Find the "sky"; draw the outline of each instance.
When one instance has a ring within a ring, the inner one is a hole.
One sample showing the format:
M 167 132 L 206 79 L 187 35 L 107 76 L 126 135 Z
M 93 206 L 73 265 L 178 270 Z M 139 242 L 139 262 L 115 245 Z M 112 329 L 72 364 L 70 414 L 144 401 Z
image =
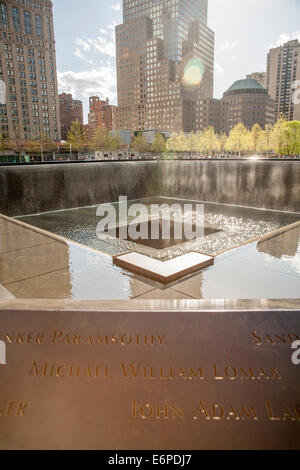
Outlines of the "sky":
M 117 104 L 115 58 L 114 27 L 122 22 L 121 0 L 53 0 L 54 8 L 54 20 L 59 87 L 59 92 L 73 93 L 73 98 L 83 100 L 85 121 L 87 121 L 88 105 L 88 96 L 95 94 L 104 99 L 109 97 L 111 104 Z M 244 78 L 248 73 L 265 71 L 268 50 L 291 39 L 300 38 L 300 0 L 208 0 L 209 13 L 208 25 L 215 33 L 215 71 L 214 96 L 219 99 L 234 81 Z

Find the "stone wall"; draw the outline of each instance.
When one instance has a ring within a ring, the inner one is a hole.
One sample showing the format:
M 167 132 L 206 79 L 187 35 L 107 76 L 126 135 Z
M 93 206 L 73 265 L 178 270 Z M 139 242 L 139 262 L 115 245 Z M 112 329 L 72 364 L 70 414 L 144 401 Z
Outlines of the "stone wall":
M 300 162 L 282 161 L 206 161 L 197 161 L 124 162 L 67 164 L 27 166 L 9 166 L 0 168 L 0 212 L 9 216 L 26 215 L 55 210 L 80 207 L 118 200 L 119 195 L 127 195 L 129 200 L 158 195 L 170 197 L 194 199 L 207 202 L 213 202 L 269 209 L 300 212 Z
M 112 202 L 118 200 L 119 195 L 127 195 L 129 199 L 141 198 L 159 194 L 158 179 L 158 169 L 157 162 L 117 162 L 115 163 L 62 164 L 52 165 L 22 166 L 4 167 L 0 168 L 0 212 L 6 215 L 12 216 L 34 214 L 42 212 L 87 206 L 105 202 Z
M 161 195 L 170 197 L 189 198 L 207 202 L 213 202 L 285 211 L 300 212 L 300 162 L 286 161 L 205 161 L 187 161 L 159 162 L 159 168 L 160 180 L 163 181 Z

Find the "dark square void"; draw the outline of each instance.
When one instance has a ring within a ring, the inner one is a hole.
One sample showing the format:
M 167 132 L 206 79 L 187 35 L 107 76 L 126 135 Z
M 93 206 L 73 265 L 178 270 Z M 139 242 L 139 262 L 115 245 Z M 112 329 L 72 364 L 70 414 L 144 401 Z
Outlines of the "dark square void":
M 154 221 L 159 223 L 158 228 L 158 239 L 151 239 L 151 225 L 153 221 L 149 220 L 144 222 L 136 223 L 131 223 L 126 226 L 127 230 L 127 236 L 126 240 L 132 242 L 152 248 L 157 250 L 161 250 L 187 242 L 195 240 L 196 239 L 195 235 L 192 239 L 185 237 L 184 230 L 184 226 L 182 226 L 182 238 L 175 238 L 175 234 L 176 224 L 182 224 L 173 220 L 170 221 L 170 238 L 167 239 L 163 238 L 163 220 L 159 219 Z M 128 230 L 129 226 L 133 227 L 136 232 L 141 232 L 149 234 L 147 238 L 142 238 L 134 239 L 130 237 Z M 210 227 L 204 227 L 204 237 L 214 234 L 222 231 L 216 228 Z M 105 230 L 105 233 L 120 238 L 120 228 L 116 227 L 116 234 L 114 230 Z M 195 223 L 185 221 L 184 224 L 186 225 L 195 232 L 196 231 L 196 227 Z

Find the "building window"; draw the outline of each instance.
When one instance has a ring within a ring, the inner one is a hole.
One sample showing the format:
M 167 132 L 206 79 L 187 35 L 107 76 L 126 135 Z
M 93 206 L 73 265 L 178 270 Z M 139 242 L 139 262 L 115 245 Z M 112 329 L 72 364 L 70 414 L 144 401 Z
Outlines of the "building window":
M 25 10 L 24 13 L 24 22 L 25 30 L 26 34 L 30 34 L 31 36 L 32 32 L 31 16 L 30 12 L 29 12 Z
M 7 8 L 6 4 L 5 4 L 1 2 L 0 5 L 0 23 L 2 28 L 7 29 L 8 29 L 8 15 Z
M 37 15 L 35 17 L 36 34 L 36 35 L 41 38 L 43 37 L 43 33 L 42 20 L 41 16 Z
M 46 19 L 47 24 L 48 38 L 50 40 L 52 39 L 51 26 L 50 18 L 48 16 Z
M 14 29 L 16 32 L 20 32 L 21 30 L 20 16 L 19 9 L 16 7 L 12 7 L 12 16 Z

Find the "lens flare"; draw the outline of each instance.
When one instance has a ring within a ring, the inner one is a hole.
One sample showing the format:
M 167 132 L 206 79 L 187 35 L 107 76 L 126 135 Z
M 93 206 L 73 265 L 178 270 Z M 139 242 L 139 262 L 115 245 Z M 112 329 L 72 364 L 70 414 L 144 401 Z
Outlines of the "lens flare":
M 183 81 L 183 85 L 187 86 L 188 87 L 196 87 L 200 85 L 204 74 L 204 66 L 202 60 L 198 58 L 194 58 L 190 60 L 189 61 L 184 68 Z

